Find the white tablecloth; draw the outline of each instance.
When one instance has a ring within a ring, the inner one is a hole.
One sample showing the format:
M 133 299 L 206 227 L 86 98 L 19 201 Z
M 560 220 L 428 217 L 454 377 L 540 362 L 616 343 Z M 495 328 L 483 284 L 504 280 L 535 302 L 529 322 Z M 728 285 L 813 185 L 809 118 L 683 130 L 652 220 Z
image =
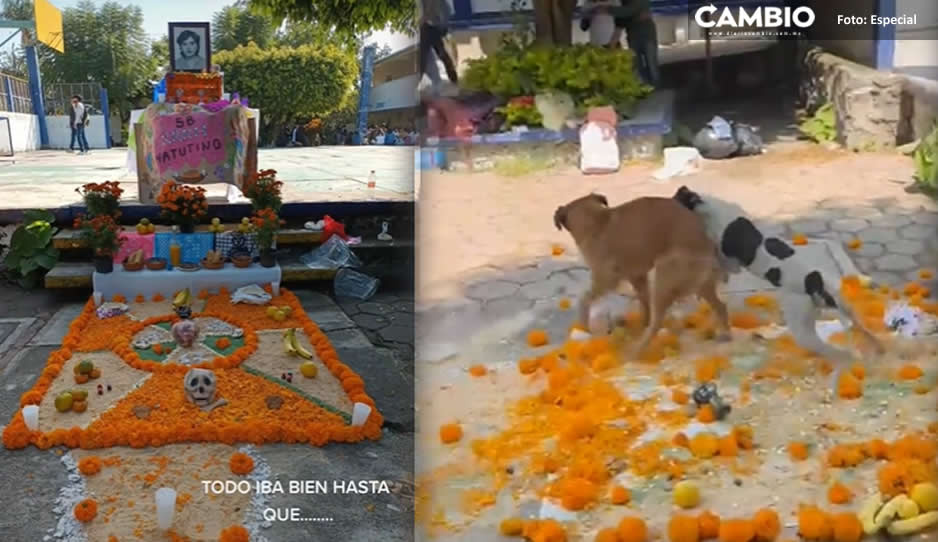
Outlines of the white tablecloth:
M 120 264 L 114 264 L 114 272 L 102 274 L 97 272 L 93 273 L 93 285 L 95 294 L 100 294 L 104 300 L 109 300 L 116 295 L 121 295 L 132 301 L 136 296 L 141 294 L 148 298 L 158 293 L 168 299 L 177 292 L 188 287 L 194 296 L 203 289 L 215 293 L 223 286 L 232 292 L 238 288 L 254 284 L 262 285 L 275 284 L 279 287 L 282 275 L 280 265 L 269 268 L 263 267 L 256 263 L 247 268 L 237 268 L 228 262 L 223 269 L 213 270 L 202 269 L 189 272 L 177 270 L 152 271 L 147 269 L 134 272 L 125 272 Z

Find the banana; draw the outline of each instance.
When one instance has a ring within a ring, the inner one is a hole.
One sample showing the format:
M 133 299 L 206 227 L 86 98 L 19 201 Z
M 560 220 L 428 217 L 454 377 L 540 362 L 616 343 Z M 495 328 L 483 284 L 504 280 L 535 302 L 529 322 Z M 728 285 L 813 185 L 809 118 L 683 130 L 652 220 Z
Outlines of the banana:
M 909 498 L 905 494 L 900 494 L 888 501 L 877 513 L 874 521 L 877 528 L 883 528 L 890 524 L 895 518 L 903 502 Z
M 302 346 L 299 342 L 294 329 L 291 328 L 291 332 L 290 336 L 292 343 L 295 350 L 298 355 L 303 358 L 309 360 L 313 359 L 313 355 Z
M 285 352 L 291 355 L 299 355 L 294 344 L 294 329 L 291 328 L 284 331 L 283 336 L 283 345 Z
M 173 305 L 178 307 L 181 306 L 186 306 L 189 304 L 190 294 L 189 289 L 187 288 L 176 294 L 173 301 Z
M 882 495 L 877 492 L 864 501 L 857 515 L 862 525 L 864 533 L 868 535 L 874 534 L 882 528 L 876 524 L 875 519 L 876 514 L 883 505 Z
M 887 528 L 888 533 L 895 536 L 907 535 L 924 530 L 924 529 L 938 524 L 938 511 L 923 513 L 911 519 L 900 520 L 892 522 Z

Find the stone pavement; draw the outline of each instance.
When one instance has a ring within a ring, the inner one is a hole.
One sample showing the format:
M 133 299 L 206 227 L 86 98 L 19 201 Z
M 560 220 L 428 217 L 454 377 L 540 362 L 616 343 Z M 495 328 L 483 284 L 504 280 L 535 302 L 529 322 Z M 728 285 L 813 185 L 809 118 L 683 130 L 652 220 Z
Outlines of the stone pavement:
M 413 294 L 379 291 L 375 296 L 367 301 L 339 298 L 338 304 L 355 325 L 363 332 L 374 345 L 392 350 L 402 362 L 414 360 L 414 303 Z M 411 369 L 410 375 L 413 376 L 413 363 L 406 363 Z
M 317 147 L 258 149 L 259 169 L 275 168 L 284 184 L 284 202 L 332 201 L 412 201 L 414 197 L 414 147 L 398 146 L 324 146 Z M 93 151 L 85 157 L 61 151 L 48 150 L 25 153 L 0 161 L 0 209 L 52 208 L 81 203 L 75 189 L 89 182 L 120 181 L 125 187 L 124 201 L 137 202 L 136 175 L 127 169 L 127 148 Z M 226 185 L 208 185 L 207 192 L 211 199 L 225 198 Z M 375 171 L 376 188 L 368 189 L 367 184 L 371 170 Z
M 406 489 L 412 484 L 414 409 L 412 358 L 403 358 L 386 348 L 376 348 L 352 320 L 327 295 L 311 290 L 294 290 L 305 310 L 330 339 L 342 360 L 361 375 L 386 420 L 384 436 L 380 441 L 317 448 L 306 445 L 267 445 L 257 448 L 273 469 L 274 476 L 282 481 L 316 479 L 359 479 L 401 481 Z M 412 523 L 413 503 L 412 492 L 407 490 L 386 495 L 348 495 L 313 498 L 287 494 L 273 496 L 270 506 L 283 508 L 300 507 L 304 517 L 334 517 L 338 520 L 330 524 L 278 522 L 264 532 L 270 541 L 299 542 L 313 539 L 409 541 L 413 539 Z M 80 311 L 83 300 L 60 301 L 55 306 L 43 297 L 39 304 L 27 302 L 30 297 L 41 297 L 44 293 L 31 294 L 0 288 L 0 299 L 18 294 L 21 303 L 6 310 L 0 325 L 0 429 L 18 408 L 20 396 L 33 385 L 51 352 L 58 349 L 71 321 Z M 4 540 L 40 540 L 57 519 L 53 510 L 59 487 L 65 484 L 67 474 L 55 450 L 41 451 L 33 447 L 12 452 L 0 447 L 0 483 L 5 489 L 0 505 L 8 512 L 0 521 Z M 406 311 L 406 297 L 393 297 L 399 311 Z M 396 319 L 397 325 L 404 326 L 406 319 Z M 385 296 L 381 302 L 391 303 L 391 297 Z

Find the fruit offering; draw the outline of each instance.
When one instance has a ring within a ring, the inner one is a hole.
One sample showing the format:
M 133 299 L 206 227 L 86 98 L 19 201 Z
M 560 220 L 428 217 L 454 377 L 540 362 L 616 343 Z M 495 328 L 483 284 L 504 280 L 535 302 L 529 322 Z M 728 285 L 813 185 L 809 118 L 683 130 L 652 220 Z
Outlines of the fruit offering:
M 54 404 L 57 411 L 62 413 L 67 412 L 71 410 L 74 402 L 73 396 L 68 392 L 63 392 L 56 396 Z
M 314 378 L 317 376 L 318 370 L 317 366 L 311 361 L 307 361 L 300 365 L 300 371 L 303 376 L 309 378 Z
M 221 223 L 221 220 L 216 217 L 211 220 L 211 224 L 209 227 L 209 231 L 213 233 L 224 233 L 224 227 Z
M 241 222 L 238 226 L 238 231 L 241 233 L 249 233 L 252 228 L 250 220 L 248 217 L 244 217 Z
M 100 369 L 96 368 L 92 362 L 88 360 L 84 360 L 75 365 L 73 370 L 76 383 L 82 384 L 87 382 L 91 379 L 98 379 L 101 375 Z
M 145 258 L 144 252 L 142 249 L 138 249 L 129 255 L 126 260 L 126 264 L 131 265 L 143 265 Z
M 307 360 L 313 360 L 313 355 L 302 346 L 299 344 L 295 328 L 289 328 L 283 332 L 283 343 L 285 352 L 292 355 L 296 355 Z
M 137 233 L 142 235 L 155 233 L 155 225 L 150 222 L 148 218 L 142 218 L 136 227 Z

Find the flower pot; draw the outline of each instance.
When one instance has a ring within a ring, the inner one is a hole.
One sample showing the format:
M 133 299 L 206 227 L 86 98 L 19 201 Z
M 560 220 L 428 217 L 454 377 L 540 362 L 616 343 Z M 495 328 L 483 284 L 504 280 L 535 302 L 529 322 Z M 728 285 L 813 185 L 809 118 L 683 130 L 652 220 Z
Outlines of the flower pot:
M 268 249 L 262 249 L 260 252 L 260 262 L 261 266 L 266 267 L 274 267 L 276 264 L 276 259 L 272 250 Z
M 95 271 L 99 273 L 111 273 L 113 270 L 113 260 L 111 255 L 96 255 L 94 258 Z
M 179 228 L 181 233 L 185 233 L 189 234 L 194 233 L 195 229 L 195 224 L 191 223 L 187 223 L 183 224 L 180 224 Z

